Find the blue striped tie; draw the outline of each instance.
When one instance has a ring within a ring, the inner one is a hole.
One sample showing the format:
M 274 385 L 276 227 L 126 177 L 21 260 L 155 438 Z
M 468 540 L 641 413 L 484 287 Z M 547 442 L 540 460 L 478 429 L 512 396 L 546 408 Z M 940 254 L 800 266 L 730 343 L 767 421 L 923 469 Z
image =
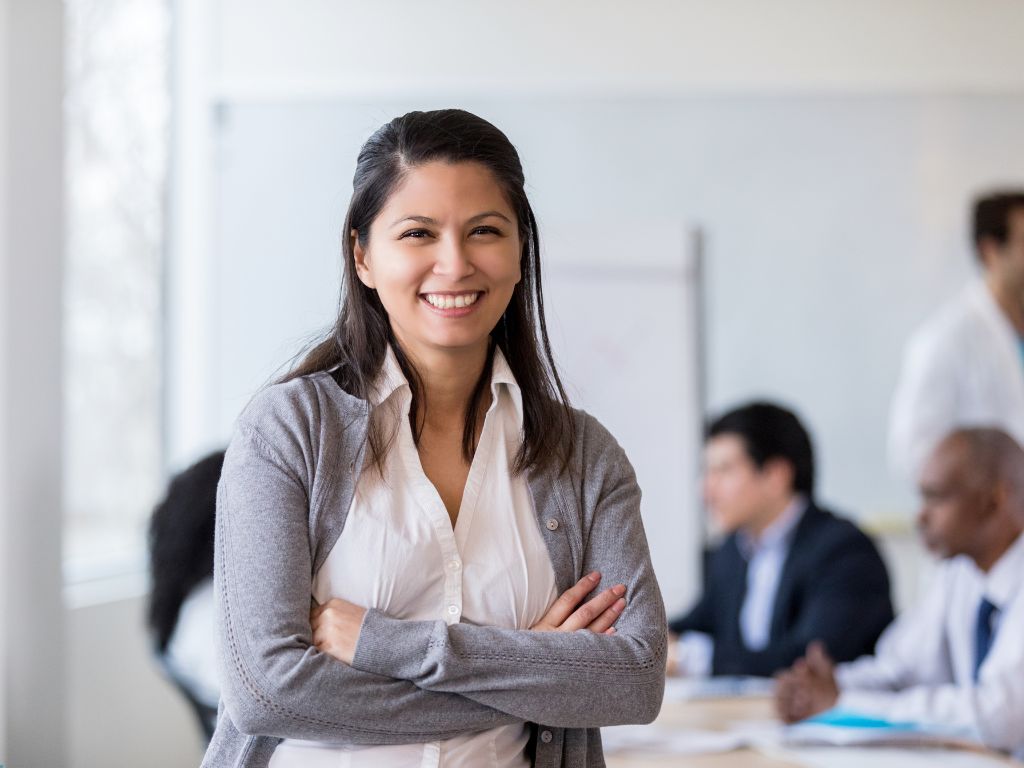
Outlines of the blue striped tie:
M 978 608 L 975 632 L 975 648 L 974 681 L 978 680 L 980 668 L 991 647 L 994 638 L 993 623 L 993 617 L 998 608 L 986 598 L 982 598 Z

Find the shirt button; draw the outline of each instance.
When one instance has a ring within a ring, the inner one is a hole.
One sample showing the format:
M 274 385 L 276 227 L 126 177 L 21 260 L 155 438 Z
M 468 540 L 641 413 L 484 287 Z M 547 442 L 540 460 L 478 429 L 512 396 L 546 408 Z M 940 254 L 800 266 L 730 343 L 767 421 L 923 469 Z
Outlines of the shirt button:
M 448 606 L 448 613 L 452 615 L 456 615 L 459 611 L 459 607 L 458 606 L 453 604 L 453 605 Z
M 554 518 L 551 518 L 546 521 L 546 525 L 547 529 L 551 531 L 555 531 L 559 526 L 558 520 Z
M 540 737 L 541 741 L 546 744 L 551 742 L 553 738 L 553 734 L 549 730 L 545 730 L 541 732 Z
M 451 560 L 449 563 L 449 567 L 453 570 L 458 570 L 461 566 L 460 560 Z

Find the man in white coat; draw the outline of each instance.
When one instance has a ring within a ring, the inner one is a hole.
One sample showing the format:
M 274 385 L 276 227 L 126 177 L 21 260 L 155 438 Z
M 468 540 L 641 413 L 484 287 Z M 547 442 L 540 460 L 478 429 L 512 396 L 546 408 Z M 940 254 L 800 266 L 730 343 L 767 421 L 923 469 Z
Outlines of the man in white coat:
M 980 198 L 974 205 L 973 238 L 983 275 L 918 329 L 907 344 L 901 376 L 890 408 L 889 457 L 894 472 L 908 480 L 915 480 L 923 463 L 940 439 L 954 428 L 964 426 L 998 426 L 1024 444 L 1024 190 L 996 193 Z
M 874 655 L 834 666 L 819 643 L 812 643 L 805 658 L 777 678 L 776 705 L 782 719 L 792 723 L 837 705 L 870 716 L 942 727 L 999 749 L 1020 754 L 1024 749 L 1024 534 L 1024 450 L 1002 430 L 976 428 L 958 430 L 941 442 L 926 463 L 920 478 L 922 504 L 917 521 L 926 547 L 944 559 L 924 599 L 898 618 L 881 636 Z

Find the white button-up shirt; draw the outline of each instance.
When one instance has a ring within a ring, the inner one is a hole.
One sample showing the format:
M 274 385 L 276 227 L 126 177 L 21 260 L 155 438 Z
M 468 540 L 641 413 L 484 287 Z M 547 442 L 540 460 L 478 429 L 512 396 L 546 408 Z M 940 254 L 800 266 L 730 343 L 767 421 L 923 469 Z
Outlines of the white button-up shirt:
M 896 721 L 912 721 L 962 730 L 992 747 L 1020 752 L 1024 744 L 1024 536 L 1020 536 L 988 573 L 982 573 L 968 557 L 960 556 L 942 564 L 925 599 L 913 610 L 900 616 L 880 637 L 875 655 L 837 666 L 836 674 L 841 693 L 839 705 Z M 993 643 L 979 670 L 978 682 L 974 682 L 975 630 L 978 607 L 984 596 L 998 608 Z
M 526 629 L 541 619 L 557 595 L 554 571 L 539 528 L 526 477 L 512 475 L 511 466 L 522 439 L 522 405 L 520 389 L 500 349 L 495 348 L 491 382 L 492 399 L 469 472 L 454 530 L 444 503 L 423 471 L 408 419 L 412 393 L 390 347 L 371 399 L 374 420 L 391 439 L 385 456 L 383 478 L 372 465 L 363 468 L 343 531 L 313 581 L 313 595 L 320 604 L 336 597 L 406 620 L 437 620 Z M 273 753 L 270 768 L 365 768 L 433 767 L 460 768 L 526 766 L 527 726 L 523 724 L 504 726 L 443 741 L 424 744 L 388 746 L 337 746 L 286 738 Z M 381 712 L 384 717 L 388 702 L 381 701 Z
M 916 480 L 925 461 L 938 443 L 954 428 L 972 426 L 1000 426 L 1019 442 L 1024 443 L 1024 366 L 1021 359 L 1020 337 L 984 282 L 980 279 L 973 282 L 914 333 L 907 345 L 902 369 L 890 409 L 889 456 L 891 467 L 906 479 Z

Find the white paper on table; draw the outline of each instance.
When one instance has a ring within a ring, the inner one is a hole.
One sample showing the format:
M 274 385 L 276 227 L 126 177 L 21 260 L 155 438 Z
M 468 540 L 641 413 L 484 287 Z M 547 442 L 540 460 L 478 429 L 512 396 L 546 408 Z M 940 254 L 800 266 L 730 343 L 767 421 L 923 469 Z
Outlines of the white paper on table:
M 873 768 L 934 768 L 938 764 L 944 768 L 1005 768 L 1006 763 L 999 758 L 975 752 L 938 749 L 905 749 L 874 747 L 801 747 L 796 748 L 761 749 L 771 757 L 809 768 L 862 768 L 869 765 Z
M 624 725 L 601 728 L 603 751 L 608 754 L 631 752 L 650 754 L 685 755 L 713 754 L 731 751 L 746 746 L 744 735 L 736 733 L 700 730 L 684 730 L 664 728 L 656 725 Z
M 785 731 L 785 726 L 777 720 L 769 719 L 756 720 L 749 719 L 730 722 L 727 726 L 729 732 L 741 739 L 744 746 L 759 749 L 780 747 L 783 742 Z
M 778 722 L 766 720 L 749 720 L 730 723 L 728 730 L 723 731 L 670 728 L 657 725 L 629 725 L 601 728 L 603 750 L 608 753 L 627 752 L 650 754 L 685 755 L 714 754 L 745 748 L 775 748 L 781 744 L 783 728 Z
M 665 700 L 672 701 L 689 701 L 728 698 L 764 698 L 772 695 L 774 690 L 774 681 L 770 678 L 731 676 L 702 678 L 670 677 L 666 679 Z

